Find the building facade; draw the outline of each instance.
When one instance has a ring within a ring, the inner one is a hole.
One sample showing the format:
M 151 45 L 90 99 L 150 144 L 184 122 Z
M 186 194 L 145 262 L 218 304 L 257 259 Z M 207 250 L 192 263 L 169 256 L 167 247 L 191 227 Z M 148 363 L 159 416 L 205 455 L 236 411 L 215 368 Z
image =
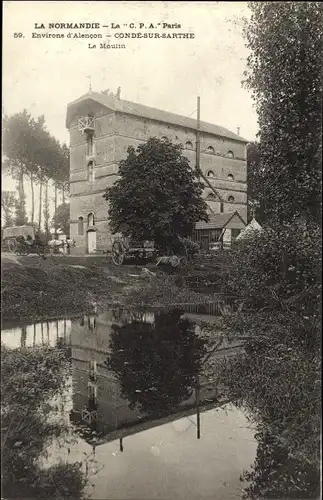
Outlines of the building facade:
M 183 152 L 194 168 L 196 160 L 196 120 L 120 99 L 120 94 L 115 96 L 90 92 L 69 104 L 67 110 L 66 124 L 70 134 L 70 237 L 74 239 L 76 244 L 70 252 L 82 254 L 106 250 L 111 246 L 113 239 L 109 226 L 108 215 L 108 203 L 103 197 L 106 188 L 112 186 L 118 176 L 118 163 L 126 156 L 128 146 L 136 147 L 151 137 L 166 138 L 175 144 L 181 143 L 184 148 Z M 205 187 L 203 195 L 207 202 L 210 214 L 238 212 L 245 222 L 247 218 L 247 190 L 246 141 L 238 135 L 222 127 L 201 121 L 200 146 L 201 153 L 200 162 Z

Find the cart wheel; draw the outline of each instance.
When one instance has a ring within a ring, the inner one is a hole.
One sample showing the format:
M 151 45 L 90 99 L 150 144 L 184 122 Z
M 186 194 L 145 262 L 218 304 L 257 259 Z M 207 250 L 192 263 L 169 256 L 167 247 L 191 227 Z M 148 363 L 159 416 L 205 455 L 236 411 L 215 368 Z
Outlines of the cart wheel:
M 121 266 L 124 261 L 125 255 L 124 247 L 123 244 L 119 241 L 115 241 L 112 246 L 112 260 L 114 264 L 119 266 L 120 264 Z
M 17 243 L 15 239 L 10 239 L 7 244 L 8 248 L 9 251 L 13 253 L 14 253 L 17 247 Z

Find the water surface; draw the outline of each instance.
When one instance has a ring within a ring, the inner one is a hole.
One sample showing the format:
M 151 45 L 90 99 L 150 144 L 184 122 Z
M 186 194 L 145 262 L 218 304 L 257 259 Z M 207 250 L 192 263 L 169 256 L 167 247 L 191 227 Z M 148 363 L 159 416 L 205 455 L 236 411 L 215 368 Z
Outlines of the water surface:
M 216 366 L 206 368 L 206 360 L 214 339 L 202 335 L 200 325 L 204 321 L 211 323 L 216 317 L 196 315 L 175 309 L 164 313 L 156 311 L 129 311 L 108 309 L 102 314 L 30 324 L 4 326 L 1 341 L 11 348 L 48 345 L 65 350 L 70 362 L 70 371 L 66 375 L 67 387 L 57 402 L 57 413 L 69 423 L 70 433 L 50 445 L 42 459 L 43 468 L 57 462 L 82 460 L 93 484 L 88 493 L 93 498 L 174 498 L 231 500 L 242 496 L 242 484 L 239 479 L 245 469 L 249 469 L 255 457 L 256 447 L 253 430 L 249 426 L 244 414 L 229 403 L 225 404 L 216 382 Z M 216 354 L 217 359 L 236 354 L 240 347 L 230 345 L 224 338 L 222 344 Z

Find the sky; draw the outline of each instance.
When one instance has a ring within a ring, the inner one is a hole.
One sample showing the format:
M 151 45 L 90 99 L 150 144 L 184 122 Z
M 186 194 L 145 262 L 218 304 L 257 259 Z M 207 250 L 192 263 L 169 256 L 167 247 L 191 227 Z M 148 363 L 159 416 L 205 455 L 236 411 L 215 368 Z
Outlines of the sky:
M 111 2 L 5 1 L 3 5 L 3 112 L 8 115 L 27 109 L 32 116 L 44 115 L 48 129 L 59 141 L 69 143 L 69 137 L 65 125 L 67 104 L 87 92 L 89 88 L 89 75 L 93 91 L 100 91 L 108 88 L 115 92 L 121 86 L 121 99 L 137 102 L 186 116 L 196 117 L 197 95 L 201 101 L 201 120 L 221 125 L 235 132 L 240 126 L 240 135 L 249 140 L 254 140 L 258 130 L 257 117 L 249 91 L 241 86 L 248 53 L 242 33 L 242 20 L 250 15 L 246 2 Z M 132 22 L 137 24 L 141 22 L 147 26 L 151 23 L 181 24 L 180 28 L 158 28 L 150 31 L 170 33 L 194 33 L 194 39 L 114 39 L 115 33 L 138 33 L 148 29 L 130 28 Z M 126 49 L 98 49 L 100 40 L 66 38 L 68 32 L 79 33 L 101 33 L 105 42 L 112 44 L 126 44 Z M 65 29 L 48 29 L 48 23 L 82 23 L 100 23 L 100 28 L 95 30 Z M 65 38 L 32 38 L 32 33 L 65 33 Z M 13 189 L 15 184 L 7 177 L 3 182 L 3 189 Z M 46 29 L 35 29 L 35 23 L 44 24 Z M 119 24 L 120 28 L 112 28 L 110 23 Z M 96 44 L 97 48 L 89 49 L 88 44 Z M 15 33 L 22 33 L 23 37 L 15 37 Z

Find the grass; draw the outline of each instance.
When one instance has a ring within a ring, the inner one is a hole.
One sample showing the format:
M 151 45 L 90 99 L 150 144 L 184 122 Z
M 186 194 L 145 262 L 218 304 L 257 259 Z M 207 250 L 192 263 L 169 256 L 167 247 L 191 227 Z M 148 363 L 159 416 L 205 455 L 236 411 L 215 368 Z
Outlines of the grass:
M 119 278 L 112 280 L 111 276 L 98 267 L 82 268 L 72 267 L 62 264 L 43 267 L 37 266 L 14 266 L 2 269 L 2 318 L 6 320 L 14 318 L 19 320 L 24 318 L 35 319 L 50 315 L 62 315 L 78 313 L 90 310 L 100 305 L 102 301 L 109 303 L 117 300 L 122 290 L 131 280 L 126 283 Z
M 15 320 L 36 320 L 46 317 L 70 316 L 85 312 L 92 312 L 114 304 L 126 304 L 130 306 L 150 305 L 158 307 L 166 307 L 170 305 L 192 303 L 202 304 L 214 299 L 214 289 L 207 285 L 217 280 L 217 262 L 198 263 L 183 271 L 163 270 L 151 264 L 145 264 L 155 275 L 142 275 L 142 265 L 126 265 L 117 267 L 107 261 L 105 257 L 84 257 L 80 256 L 48 257 L 45 261 L 37 256 L 28 256 L 13 260 L 3 256 L 2 261 L 2 317 L 4 321 Z
M 1 350 L 1 447 L 2 469 L 2 492 L 5 498 L 50 498 L 59 499 L 68 498 L 81 499 L 87 482 L 87 477 L 82 471 L 82 464 L 60 462 L 44 470 L 40 465 L 40 459 L 53 439 L 57 440 L 67 432 L 66 424 L 58 419 L 53 421 L 52 416 L 54 411 L 53 398 L 63 392 L 70 369 L 69 363 L 61 350 L 50 348 L 9 349 L 2 345 Z

